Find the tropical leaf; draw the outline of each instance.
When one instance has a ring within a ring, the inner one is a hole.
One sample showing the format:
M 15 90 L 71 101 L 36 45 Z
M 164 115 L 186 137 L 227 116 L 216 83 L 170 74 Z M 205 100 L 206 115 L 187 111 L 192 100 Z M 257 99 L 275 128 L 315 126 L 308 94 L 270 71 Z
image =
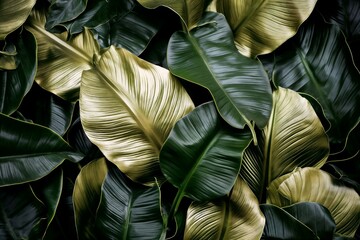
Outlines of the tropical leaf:
M 38 125 L 25 122 L 0 114 L 0 146 L 1 150 L 0 155 L 0 186 L 19 184 L 39 179 L 47 175 L 62 163 L 66 159 L 76 162 L 82 159 L 82 154 L 73 151 L 69 145 L 58 135 L 49 129 Z
M 90 31 L 86 29 L 80 34 L 75 37 L 70 41 L 66 41 L 67 37 L 67 33 L 65 32 L 61 34 L 53 34 L 45 30 L 44 25 L 46 20 L 44 13 L 34 11 L 25 27 L 35 35 L 38 45 L 38 67 L 35 81 L 43 88 L 67 100 L 73 101 L 78 99 L 82 71 L 93 68 L 93 56 L 98 53 L 99 49 L 98 43 L 94 39 Z
M 313 0 L 290 1 L 284 0 L 279 1 L 277 0 L 264 1 L 260 0 L 218 0 L 216 5 L 217 11 L 224 14 L 234 33 L 235 42 L 238 49 L 243 55 L 250 57 L 254 57 L 260 54 L 270 53 L 291 37 L 295 35 L 299 27 L 309 16 L 313 10 L 317 1 Z
M 332 144 L 332 153 L 343 149 L 349 133 L 360 121 L 360 83 L 358 80 L 360 76 L 359 72 L 354 65 L 350 51 L 343 35 L 337 26 L 324 23 L 322 19 L 319 19 L 314 16 L 309 22 L 301 27 L 299 34 L 275 54 L 275 65 L 273 75 L 274 84 L 310 95 L 320 103 L 323 109 L 325 116 L 332 126 L 326 131 Z
M 0 209 L 1 213 L 0 218 L 0 239 L 41 239 L 42 233 L 37 231 L 37 227 L 40 222 L 46 215 L 46 209 L 42 202 L 34 196 L 33 192 L 28 184 L 18 186 L 6 187 L 0 188 Z
M 258 146 L 251 146 L 245 150 L 243 164 L 240 174 L 250 186 L 253 191 L 262 199 L 265 189 L 272 180 L 284 174 L 292 171 L 297 167 L 313 166 L 319 168 L 325 163 L 329 153 L 329 145 L 327 137 L 321 123 L 311 105 L 307 100 L 294 91 L 280 88 L 273 92 L 273 110 L 268 125 L 262 130 Z
M 124 49 L 117 49 L 111 47 L 101 55 L 101 59 L 96 63 L 96 70 L 90 70 L 83 73 L 80 95 L 80 110 L 81 120 L 85 131 L 89 138 L 103 153 L 105 157 L 117 165 L 122 172 L 126 174 L 134 181 L 145 183 L 154 182 L 154 177 L 161 177 L 158 159 L 161 146 L 177 120 L 193 109 L 193 103 L 180 83 L 165 69 L 142 60 Z
M 205 0 L 181 0 L 177 1 L 169 0 L 138 0 L 139 3 L 145 7 L 153 9 L 162 6 L 166 7 L 178 14 L 188 31 L 197 26 L 197 24 L 201 18 L 206 5 Z
M 34 83 L 30 91 L 25 97 L 22 102 L 20 108 L 18 109 L 27 119 L 31 119 L 33 122 L 51 129 L 63 137 L 71 124 L 74 108 L 74 104 L 66 101 L 51 93 L 46 91 L 38 86 L 40 85 Z
M 0 51 L 0 70 L 14 70 L 17 68 L 18 64 L 17 58 L 16 57 L 18 53 L 17 52 L 16 47 L 14 44 L 7 41 L 3 41 L 3 45 L 4 45 Z M 0 40 L 0 44 L 2 43 Z
M 16 1 L 8 0 L 2 0 L 0 4 L 0 40 L 4 40 L 7 35 L 15 30 L 21 26 L 29 16 L 31 10 L 35 4 L 37 0 L 20 0 Z
M 223 15 L 217 13 L 207 12 L 199 23 L 200 26 L 187 33 L 183 32 L 178 32 L 174 33 L 170 40 L 167 54 L 167 58 L 170 71 L 177 76 L 207 88 L 211 93 L 222 117 L 232 126 L 238 128 L 243 128 L 246 123 L 251 128 L 254 128 L 250 121 L 254 121 L 261 129 L 265 126 L 269 118 L 272 104 L 270 83 L 266 74 L 262 66 L 258 61 L 247 58 L 238 53 L 233 43 L 232 33 Z
M 151 240 L 156 239 L 160 239 L 160 237 L 166 229 L 163 225 L 163 220 L 161 212 L 159 186 L 155 186 L 151 188 L 142 186 L 131 181 L 115 167 L 109 167 L 109 171 L 101 189 L 101 198 L 99 206 L 97 210 L 96 226 L 99 230 L 98 239 L 117 239 L 121 240 L 130 239 L 146 239 Z
M 160 167 L 167 180 L 175 186 L 179 188 L 176 201 L 180 201 L 184 195 L 198 201 L 211 200 L 228 194 L 232 188 L 237 177 L 241 163 L 242 153 L 252 140 L 250 131 L 234 129 L 226 124 L 218 114 L 215 106 L 213 102 L 209 102 L 198 107 L 186 116 L 177 122 L 163 146 L 160 155 Z
M 73 200 L 75 216 L 76 227 L 79 239 L 96 239 L 95 222 L 98 208 L 101 196 L 101 188 L 106 176 L 108 170 L 105 158 L 101 158 L 91 162 L 82 168 L 79 174 L 76 179 L 73 194 Z
M 266 202 L 280 206 L 287 206 L 299 202 L 318 202 L 327 208 L 330 212 L 336 223 L 336 233 L 344 235 L 348 237 L 353 237 L 360 224 L 360 197 L 354 189 L 347 187 L 341 182 L 322 170 L 311 168 L 303 168 L 283 176 L 281 181 L 274 181 L 269 187 L 268 198 Z M 314 183 L 316 183 L 316 187 L 314 187 Z
M 13 113 L 19 106 L 22 100 L 25 95 L 30 89 L 33 83 L 35 77 L 36 71 L 36 42 L 34 37 L 29 31 L 23 30 L 21 34 L 14 43 L 16 54 L 14 61 L 16 62 L 16 69 L 10 70 L 0 70 L 0 87 L 1 91 L 0 98 L 0 112 L 8 115 Z
M 265 225 L 265 219 L 259 207 L 257 199 L 245 182 L 238 177 L 233 189 L 228 197 L 224 197 L 210 202 L 193 202 L 188 209 L 186 226 L 184 239 L 240 239 L 260 239 Z

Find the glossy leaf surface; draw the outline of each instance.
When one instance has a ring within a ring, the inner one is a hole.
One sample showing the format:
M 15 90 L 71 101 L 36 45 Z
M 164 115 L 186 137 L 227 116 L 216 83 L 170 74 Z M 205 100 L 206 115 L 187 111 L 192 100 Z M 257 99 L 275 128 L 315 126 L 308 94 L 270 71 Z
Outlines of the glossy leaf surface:
M 295 35 L 300 25 L 308 18 L 314 7 L 317 1 L 315 0 L 301 0 L 297 1 L 277 0 L 271 0 L 267 1 L 259 0 L 218 0 L 216 5 L 217 11 L 224 14 L 234 34 L 236 45 L 239 50 L 243 55 L 251 57 L 271 52 L 291 37 Z
M 302 27 L 297 36 L 287 46 L 287 52 L 282 54 L 275 52 L 275 66 L 273 74 L 273 78 L 276 85 L 288 88 L 310 95 L 318 101 L 321 105 L 326 118 L 330 122 L 331 126 L 327 133 L 334 148 L 332 152 L 342 150 L 349 132 L 356 126 L 360 120 L 360 82 L 358 81 L 360 74 L 354 65 L 350 51 L 340 30 L 334 25 L 328 25 L 322 22 L 322 19 L 312 18 L 313 21 L 308 23 Z
M 25 95 L 30 89 L 33 83 L 35 77 L 36 71 L 36 44 L 34 36 L 29 31 L 23 30 L 17 41 L 13 44 L 16 49 L 16 53 L 15 60 L 17 63 L 16 69 L 10 70 L 0 70 L 0 112 L 7 114 L 12 114 L 19 106 L 22 100 Z
M 193 103 L 180 83 L 165 69 L 142 60 L 124 49 L 117 49 L 111 47 L 103 53 L 100 59 L 96 64 L 97 69 L 83 72 L 80 97 L 81 120 L 85 131 L 89 138 L 103 153 L 107 158 L 118 166 L 120 170 L 129 176 L 132 180 L 144 183 L 154 182 L 154 177 L 161 177 L 158 159 L 160 149 L 171 129 L 177 120 L 193 109 Z
M 261 193 L 272 180 L 284 174 L 292 171 L 297 167 L 301 167 L 312 166 L 320 168 L 325 162 L 329 154 L 329 145 L 327 137 L 320 121 L 310 103 L 304 98 L 297 93 L 288 89 L 280 88 L 273 92 L 273 110 L 268 125 L 262 130 L 258 146 L 251 146 L 245 151 L 244 155 L 243 166 L 240 175 L 248 182 L 255 193 L 259 196 L 264 193 Z
M 62 163 L 66 159 L 76 162 L 82 159 L 82 154 L 73 151 L 69 145 L 57 134 L 47 128 L 37 125 L 25 122 L 0 114 L 0 145 L 1 149 L 0 156 L 0 176 L 1 174 L 0 185 L 3 186 L 17 184 L 37 180 L 47 175 Z
M 209 239 L 213 240 L 228 239 L 260 239 L 265 225 L 265 219 L 259 207 L 256 197 L 244 181 L 238 178 L 230 195 L 210 202 L 193 202 L 188 209 L 186 226 L 184 239 Z
M 27 23 L 26 28 L 34 34 L 36 38 L 38 46 L 38 67 L 35 81 L 45 89 L 67 100 L 73 101 L 78 99 L 82 71 L 92 68 L 93 58 L 96 53 L 98 53 L 99 49 L 98 43 L 95 41 L 90 31 L 86 30 L 69 41 L 66 41 L 67 37 L 67 33 L 65 32 L 61 34 L 53 34 L 45 30 L 44 25 L 46 20 L 44 13 L 34 11 Z
M 275 180 L 269 187 L 269 196 L 266 202 L 280 206 L 287 206 L 294 203 L 301 202 L 318 202 L 327 208 L 330 212 L 336 223 L 336 233 L 338 233 L 349 237 L 353 237 L 360 223 L 360 197 L 354 189 L 347 187 L 342 183 L 327 173 L 321 170 L 312 168 L 304 168 L 283 176 L 279 181 Z M 313 187 L 315 182 L 317 187 Z
M 2 41 L 1 43 L 3 43 L 2 49 L 0 49 L 0 70 L 14 70 L 16 69 L 18 64 L 16 56 L 17 56 L 16 46 L 8 41 Z
M 198 201 L 205 200 L 210 200 L 222 196 L 229 193 L 237 177 L 240 168 L 242 153 L 249 144 L 252 138 L 249 130 L 241 130 L 235 129 L 227 125 L 218 114 L 215 106 L 213 102 L 209 102 L 198 107 L 186 116 L 177 122 L 163 146 L 160 155 L 160 167 L 166 178 L 175 186 L 180 189 L 178 195 L 182 196 L 184 195 Z
M 159 239 L 163 231 L 163 221 L 161 213 L 160 199 L 159 190 L 157 186 L 150 188 L 134 183 L 130 180 L 114 166 L 109 168 L 109 171 L 106 177 L 101 190 L 101 198 L 99 206 L 97 210 L 96 226 L 99 230 L 98 239 L 148 239 L 148 240 Z
M 37 0 L 20 0 L 16 1 L 8 0 L 2 0 L 0 3 L 0 40 L 4 40 L 7 35 L 15 30 L 21 26 L 25 21 L 29 15 L 31 10 L 35 4 Z
M 73 200 L 77 233 L 79 239 L 96 239 L 95 222 L 98 208 L 101 196 L 101 188 L 106 176 L 108 170 L 105 159 L 101 158 L 93 161 L 88 164 L 82 168 L 79 174 L 76 179 L 73 194 Z
M 198 22 L 201 18 L 204 10 L 205 2 L 204 0 L 180 0 L 176 1 L 170 0 L 138 0 L 139 3 L 148 8 L 156 8 L 160 6 L 164 6 L 171 9 L 179 15 L 181 19 L 184 23 L 188 30 L 189 30 L 196 26 Z
M 265 126 L 269 118 L 272 104 L 270 83 L 266 74 L 262 66 L 258 61 L 247 58 L 238 53 L 233 42 L 232 33 L 223 15 L 217 13 L 207 12 L 200 22 L 200 26 L 187 33 L 183 32 L 178 32 L 174 33 L 170 40 L 167 54 L 167 58 L 170 71 L 177 76 L 207 88 L 211 93 L 222 117 L 232 126 L 238 128 L 243 128 L 245 124 L 252 128 L 250 121 L 254 121 L 261 129 Z

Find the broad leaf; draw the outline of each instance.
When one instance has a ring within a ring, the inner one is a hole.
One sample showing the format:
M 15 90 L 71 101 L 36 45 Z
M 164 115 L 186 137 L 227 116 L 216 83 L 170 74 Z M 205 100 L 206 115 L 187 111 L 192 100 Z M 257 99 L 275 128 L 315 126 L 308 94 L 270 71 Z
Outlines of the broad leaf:
M 102 187 L 101 198 L 99 206 L 97 210 L 96 226 L 99 230 L 98 239 L 117 239 L 121 240 L 130 239 L 149 239 L 147 240 L 159 239 L 164 230 L 163 221 L 161 213 L 160 198 L 159 190 L 157 186 L 151 188 L 142 186 L 131 181 L 115 167 L 110 167 Z
M 36 69 L 36 42 L 34 37 L 31 33 L 24 29 L 15 43 L 14 41 L 14 46 L 16 49 L 16 54 L 15 58 L 16 64 L 16 69 L 12 70 L 0 70 L 0 112 L 7 114 L 12 114 L 19 106 L 22 100 L 25 95 L 30 89 L 33 83 L 35 77 Z
M 46 20 L 44 14 L 35 10 L 27 23 L 26 28 L 35 35 L 38 45 L 38 66 L 36 78 L 37 83 L 46 90 L 51 92 L 67 100 L 73 101 L 78 99 L 82 71 L 92 68 L 93 58 L 95 54 L 99 52 L 99 47 L 89 30 L 85 29 L 83 33 L 79 34 L 70 41 L 66 41 L 67 37 L 67 33 L 65 32 L 61 34 L 52 34 L 44 29 L 44 25 Z
M 311 168 L 305 168 L 296 170 L 292 173 L 283 176 L 281 181 L 275 180 L 269 187 L 268 198 L 266 202 L 280 206 L 287 206 L 299 202 L 318 202 L 327 208 L 330 212 L 336 223 L 336 232 L 349 237 L 353 237 L 360 224 L 360 197 L 355 190 L 345 186 L 344 184 L 322 170 Z M 314 183 L 316 183 L 316 187 L 314 187 Z
M 242 153 L 252 140 L 250 131 L 235 129 L 226 124 L 218 114 L 215 106 L 213 102 L 209 102 L 198 107 L 186 116 L 177 122 L 163 146 L 160 155 L 160 167 L 166 178 L 175 186 L 179 188 L 178 196 L 179 202 L 184 195 L 198 201 L 209 200 L 223 196 L 229 193 L 237 177 L 241 163 Z
M 4 41 L 3 44 L 4 42 L 2 49 L 0 49 L 0 70 L 14 70 L 17 68 L 18 64 L 17 57 L 16 57 L 18 53 L 17 54 L 16 46 L 12 43 L 8 41 Z M 2 44 L 1 40 L 0 43 L 1 44 Z
M 47 175 L 62 163 L 66 159 L 76 162 L 82 159 L 82 154 L 73 151 L 69 145 L 58 135 L 49 129 L 41 126 L 14 119 L 10 117 L 0 114 L 0 177 L 1 175 L 0 186 L 19 184 L 39 179 Z
M 73 200 L 75 215 L 76 227 L 79 239 L 96 239 L 95 224 L 96 216 L 101 196 L 101 187 L 105 179 L 108 170 L 105 158 L 100 158 L 102 159 L 95 160 L 91 162 L 81 169 L 81 171 L 76 179 L 73 195 Z
M 186 226 L 184 239 L 209 239 L 213 240 L 228 239 L 235 239 L 239 240 L 244 239 L 260 239 L 262 233 L 265 225 L 265 219 L 260 210 L 256 197 L 244 181 L 238 178 L 230 195 L 210 202 L 193 202 L 188 209 Z
M 205 1 L 203 0 L 180 0 L 176 1 L 170 0 L 138 0 L 139 3 L 148 8 L 156 8 L 160 6 L 164 6 L 168 8 L 177 13 L 185 25 L 187 29 L 187 30 L 191 30 L 193 28 L 197 26 L 197 24 L 201 18 L 205 7 Z
M 217 11 L 224 14 L 233 31 L 237 48 L 244 56 L 254 57 L 260 54 L 270 53 L 291 37 L 295 35 L 300 25 L 307 19 L 314 8 L 317 0 L 302 0 L 298 1 L 278 0 L 271 0 L 267 1 L 259 0 L 217 0 Z
M 35 4 L 37 0 L 19 0 L 15 1 L 11 0 L 1 0 L 0 5 L 0 40 L 4 40 L 7 35 L 15 30 L 21 26 L 29 16 L 31 10 Z
M 312 96 L 320 103 L 323 109 L 325 116 L 329 121 L 331 125 L 327 132 L 333 147 L 332 152 L 338 151 L 343 149 L 349 132 L 360 122 L 360 75 L 353 62 L 351 53 L 343 35 L 338 27 L 334 25 L 325 24 L 322 19 L 318 19 L 314 17 L 302 27 L 297 36 L 284 46 L 285 52 L 280 52 L 284 49 L 280 49 L 279 52 L 275 52 L 275 66 L 273 74 L 273 79 L 276 85 L 292 89 Z
M 37 231 L 39 222 L 46 216 L 46 208 L 40 200 L 36 198 L 28 184 L 18 186 L 6 187 L 0 188 L 0 239 L 41 239 L 42 233 Z
M 247 58 L 238 53 L 233 42 L 232 33 L 223 15 L 217 13 L 207 12 L 200 22 L 200 26 L 187 33 L 183 32 L 178 32 L 174 33 L 170 40 L 168 48 L 167 57 L 170 71 L 174 74 L 184 79 L 195 83 L 207 88 L 211 92 L 221 116 L 232 126 L 238 128 L 243 128 L 246 123 L 251 129 L 253 127 L 250 121 L 254 121 L 261 129 L 265 126 L 269 118 L 272 104 L 270 83 L 266 74 L 262 66 L 258 61 Z
M 307 226 L 289 213 L 279 207 L 272 205 L 259 205 L 266 219 L 266 223 L 263 234 L 263 239 L 273 239 L 296 240 L 310 239 L 314 240 L 318 239 L 315 233 Z
M 35 123 L 50 128 L 58 134 L 62 136 L 65 134 L 71 123 L 74 109 L 74 104 L 66 101 L 51 93 L 46 91 L 38 86 L 40 85 L 34 83 L 29 93 L 25 96 L 19 109 L 18 109 L 26 118 L 30 119 Z
M 161 177 L 158 159 L 160 148 L 177 120 L 193 109 L 193 103 L 180 83 L 165 69 L 142 60 L 124 49 L 117 49 L 111 47 L 102 54 L 100 59 L 96 64 L 96 69 L 83 72 L 80 97 L 81 120 L 85 131 L 89 138 L 103 153 L 105 157 L 117 165 L 122 172 L 126 174 L 134 181 L 145 183 L 154 182 L 154 177 Z
M 265 189 L 272 180 L 284 174 L 292 171 L 297 167 L 301 167 L 312 166 L 320 168 L 325 163 L 329 153 L 329 145 L 327 137 L 321 123 L 311 105 L 307 100 L 291 90 L 280 88 L 273 92 L 273 110 L 268 125 L 262 130 L 258 146 L 251 146 L 245 151 L 244 155 L 243 166 L 240 174 L 247 182 L 261 200 Z

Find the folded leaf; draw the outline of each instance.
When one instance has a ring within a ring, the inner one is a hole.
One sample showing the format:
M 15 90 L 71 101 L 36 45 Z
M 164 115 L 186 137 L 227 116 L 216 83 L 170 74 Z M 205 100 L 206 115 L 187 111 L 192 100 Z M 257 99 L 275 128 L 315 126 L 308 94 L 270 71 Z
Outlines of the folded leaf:
M 170 9 L 179 15 L 181 19 L 187 28 L 189 30 L 190 30 L 196 26 L 198 22 L 201 18 L 204 10 L 205 2 L 204 0 L 179 0 L 175 1 L 171 0 L 138 0 L 139 3 L 148 8 L 156 8 L 160 6 L 164 6 Z
M 35 35 L 38 45 L 38 66 L 36 78 L 37 83 L 46 90 L 51 92 L 67 100 L 74 101 L 78 99 L 81 76 L 82 72 L 92 68 L 93 59 L 94 55 L 98 53 L 99 49 L 98 43 L 94 39 L 91 33 L 87 28 L 84 32 L 78 35 L 69 41 L 67 41 L 67 33 L 65 32 L 61 34 L 53 34 L 45 30 L 44 25 L 46 21 L 44 13 L 34 11 L 25 27 Z
M 229 193 L 237 177 L 240 168 L 242 153 L 249 144 L 252 138 L 249 130 L 241 130 L 235 129 L 226 124 L 218 114 L 215 106 L 213 102 L 209 102 L 198 107 L 186 116 L 177 122 L 163 146 L 160 155 L 160 167 L 165 176 L 172 184 L 178 188 L 178 202 L 185 195 L 195 200 L 200 201 L 209 200 L 223 196 Z
M 232 126 L 238 128 L 243 128 L 246 123 L 251 129 L 253 127 L 250 121 L 254 121 L 261 129 L 265 126 L 269 118 L 272 104 L 270 82 L 262 66 L 258 61 L 247 58 L 238 53 L 233 43 L 232 33 L 223 15 L 217 13 L 207 12 L 200 22 L 200 26 L 189 32 L 177 32 L 172 35 L 168 47 L 167 58 L 170 71 L 177 76 L 207 88 L 211 93 L 222 117 Z
M 194 106 L 190 98 L 180 83 L 165 69 L 142 60 L 124 49 L 116 49 L 112 46 L 102 54 L 100 59 L 96 64 L 96 69 L 83 72 L 80 97 L 81 120 L 85 131 L 89 138 L 103 153 L 108 159 L 117 165 L 122 172 L 126 174 L 134 181 L 145 183 L 154 182 L 154 177 L 161 177 L 158 159 L 161 146 L 177 120 L 192 110 Z
M 0 114 L 0 146 L 1 150 L 0 155 L 0 186 L 19 184 L 39 179 L 47 175 L 62 163 L 66 159 L 76 162 L 82 159 L 82 154 L 73 151 L 69 145 L 58 135 L 49 129 L 38 125 L 25 122 Z
M 317 0 L 302 0 L 298 1 L 278 0 L 271 0 L 267 1 L 259 0 L 217 0 L 217 11 L 224 14 L 234 33 L 235 42 L 238 49 L 244 56 L 254 57 L 260 54 L 270 53 L 291 37 L 295 35 L 299 27 L 309 16 L 316 4 Z
M 260 199 L 263 197 L 265 189 L 272 180 L 299 167 L 313 166 L 319 168 L 325 163 L 329 153 L 329 145 L 327 137 L 320 121 L 310 103 L 304 98 L 294 91 L 286 89 L 280 88 L 273 92 L 273 108 L 268 125 L 262 130 L 258 146 L 251 146 L 245 150 L 243 164 L 240 174 L 251 187 Z
M 193 202 L 188 209 L 184 239 L 215 239 L 235 239 L 239 240 L 244 239 L 260 239 L 265 225 L 265 219 L 259 207 L 256 197 L 244 181 L 238 178 L 230 195 L 210 202 Z
M 29 16 L 31 10 L 35 4 L 37 0 L 20 0 L 16 1 L 10 0 L 1 0 L 0 7 L 0 40 L 4 40 L 7 35 L 8 34 L 12 32 L 21 26 Z
M 299 202 L 318 202 L 327 208 L 330 212 L 336 223 L 336 233 L 338 233 L 349 237 L 353 237 L 360 224 L 360 197 L 355 190 L 347 187 L 341 182 L 322 170 L 311 168 L 303 168 L 295 171 L 282 177 L 283 181 L 274 181 L 269 188 L 269 192 L 268 203 L 274 204 L 280 206 L 284 206 Z

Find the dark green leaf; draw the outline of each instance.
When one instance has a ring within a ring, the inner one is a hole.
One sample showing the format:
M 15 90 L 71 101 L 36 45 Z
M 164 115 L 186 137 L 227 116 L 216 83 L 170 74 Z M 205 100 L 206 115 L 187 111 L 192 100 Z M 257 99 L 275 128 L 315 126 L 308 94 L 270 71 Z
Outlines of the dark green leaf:
M 216 198 L 229 193 L 237 177 L 240 168 L 242 153 L 244 149 L 248 146 L 251 140 L 251 133 L 247 130 L 239 130 L 231 127 L 225 123 L 219 115 L 213 102 L 209 102 L 198 107 L 186 116 L 177 122 L 161 150 L 160 155 L 160 166 L 163 173 L 170 182 L 179 189 L 178 195 L 180 200 L 185 195 L 195 200 L 207 200 Z
M 344 37 L 338 27 L 334 25 L 325 24 L 322 19 L 313 17 L 304 25 L 300 29 L 297 36 L 276 53 L 275 51 L 275 68 L 273 74 L 273 79 L 276 85 L 292 89 L 312 96 L 320 103 L 323 109 L 325 116 L 331 124 L 331 128 L 326 131 L 332 144 L 332 152 L 343 150 L 349 132 L 353 129 L 360 120 L 360 74 L 354 65 L 350 51 Z
M 157 186 L 150 188 L 135 183 L 130 180 L 114 166 L 109 166 L 109 171 L 105 179 L 102 189 L 101 200 L 97 212 L 96 226 L 99 228 L 99 239 L 117 239 L 121 240 L 130 239 L 159 239 L 164 230 L 163 225 L 163 221 L 161 213 L 159 190 Z
M 33 83 L 36 71 L 36 65 L 37 61 L 36 52 L 37 51 L 36 46 L 35 38 L 32 33 L 31 33 L 26 30 L 24 28 L 21 34 L 14 43 L 16 48 L 17 54 L 16 58 L 18 62 L 18 67 L 14 70 L 0 70 L 0 112 L 6 114 L 10 114 L 14 112 L 19 106 L 22 100 L 25 95 L 30 89 Z
M 174 74 L 186 80 L 193 82 L 209 89 L 213 97 L 221 116 L 231 125 L 238 128 L 243 128 L 245 124 L 252 128 L 250 121 L 254 121 L 261 129 L 265 126 L 271 113 L 272 101 L 270 84 L 267 76 L 261 64 L 257 61 L 243 56 L 239 54 L 234 44 L 232 33 L 223 15 L 212 12 L 207 12 L 199 23 L 199 27 L 195 28 L 188 33 L 182 32 L 178 32 L 174 33 L 170 40 L 168 48 L 167 57 L 170 71 Z
M 62 163 L 66 159 L 77 162 L 82 159 L 82 154 L 73 151 L 69 145 L 58 135 L 49 129 L 38 125 L 25 122 L 0 114 L 0 177 L 0 186 L 17 184 L 37 180 L 47 175 Z
M 312 230 L 293 216 L 284 210 L 274 205 L 261 204 L 260 207 L 266 219 L 266 222 L 264 230 L 262 239 L 275 239 L 292 240 L 317 239 L 317 237 Z

